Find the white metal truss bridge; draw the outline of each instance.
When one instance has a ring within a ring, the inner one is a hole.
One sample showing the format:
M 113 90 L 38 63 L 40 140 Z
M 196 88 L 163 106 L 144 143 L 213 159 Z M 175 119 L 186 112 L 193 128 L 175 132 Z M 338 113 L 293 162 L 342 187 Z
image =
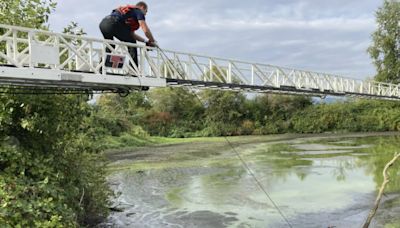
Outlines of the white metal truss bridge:
M 128 91 L 152 87 L 185 86 L 237 91 L 310 95 L 314 96 L 351 96 L 380 99 L 400 100 L 400 90 L 399 85 L 352 79 L 330 74 L 299 70 L 264 64 L 255 63 L 219 58 L 147 47 L 143 45 L 70 35 L 0 24 L 0 86 L 9 86 L 43 88 L 79 89 L 93 91 Z M 139 62 L 135 64 L 129 54 L 128 47 L 137 47 Z M 107 52 L 107 47 L 111 52 Z

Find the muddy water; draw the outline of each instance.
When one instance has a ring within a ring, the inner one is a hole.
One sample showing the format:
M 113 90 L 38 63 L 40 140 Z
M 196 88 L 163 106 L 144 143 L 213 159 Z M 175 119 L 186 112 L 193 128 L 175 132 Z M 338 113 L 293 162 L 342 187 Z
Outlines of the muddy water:
M 113 205 L 121 211 L 112 213 L 106 226 L 115 227 L 289 227 L 273 204 L 259 188 L 244 168 L 227 143 L 223 141 L 199 142 L 138 149 L 134 151 L 114 154 L 110 157 L 113 161 L 110 167 L 113 171 L 109 178 L 110 183 L 116 194 Z M 367 135 L 331 135 L 329 136 L 308 136 L 248 137 L 230 139 L 238 151 L 293 227 L 361 227 L 375 199 L 377 190 L 383 180 L 382 171 L 384 166 L 393 156 L 394 152 L 400 151 L 400 136 L 390 135 L 373 136 Z M 400 161 L 390 169 L 392 180 L 387 187 L 386 196 L 371 227 L 400 227 Z

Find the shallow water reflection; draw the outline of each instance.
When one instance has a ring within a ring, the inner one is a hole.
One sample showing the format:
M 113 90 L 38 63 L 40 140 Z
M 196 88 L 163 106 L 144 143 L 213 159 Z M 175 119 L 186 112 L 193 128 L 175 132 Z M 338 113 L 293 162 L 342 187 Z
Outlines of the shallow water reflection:
M 237 148 L 264 187 L 289 220 L 293 227 L 360 227 L 374 202 L 376 191 L 383 180 L 382 169 L 400 147 L 399 136 L 359 137 L 354 138 L 333 136 L 327 137 L 297 139 L 284 141 L 241 145 Z M 288 227 L 273 205 L 258 187 L 228 146 L 214 153 L 210 152 L 214 145 L 209 142 L 210 151 L 206 151 L 208 156 L 197 157 L 199 151 L 173 151 L 174 156 L 168 155 L 168 160 L 162 162 L 141 160 L 132 161 L 129 169 L 116 172 L 110 176 L 110 182 L 119 196 L 114 200 L 117 207 L 124 209 L 124 212 L 115 212 L 110 217 L 109 226 L 122 227 Z M 387 195 L 372 227 L 384 227 L 384 224 L 399 228 L 400 200 L 400 167 L 399 162 L 391 168 L 392 180 L 387 187 Z

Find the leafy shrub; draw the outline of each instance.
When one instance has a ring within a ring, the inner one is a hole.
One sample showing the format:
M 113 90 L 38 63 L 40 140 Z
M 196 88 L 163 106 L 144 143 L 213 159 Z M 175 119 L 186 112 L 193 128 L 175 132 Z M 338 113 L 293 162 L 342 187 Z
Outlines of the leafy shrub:
M 87 128 L 85 120 L 90 110 L 85 96 L 74 96 L 68 95 L 54 96 L 1 95 L 0 100 L 0 173 L 0 227 L 73 227 L 83 225 L 94 225 L 107 215 L 107 203 L 109 192 L 105 178 L 104 163 L 91 142 L 81 131 Z

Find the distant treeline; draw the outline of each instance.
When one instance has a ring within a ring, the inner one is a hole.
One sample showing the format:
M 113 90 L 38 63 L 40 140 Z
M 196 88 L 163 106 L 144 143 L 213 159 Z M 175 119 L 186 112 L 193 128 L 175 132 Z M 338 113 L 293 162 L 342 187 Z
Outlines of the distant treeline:
M 147 135 L 170 137 L 228 136 L 237 135 L 256 135 L 286 133 L 354 132 L 383 131 L 400 131 L 400 102 L 371 100 L 350 100 L 327 104 L 313 104 L 311 97 L 275 95 L 268 94 L 247 98 L 244 93 L 210 90 L 194 91 L 184 88 L 163 88 L 152 90 L 148 92 L 136 92 L 127 97 L 123 98 L 116 95 L 103 95 L 98 99 L 91 117 L 92 136 L 100 140 L 104 136 L 124 136 L 129 135 L 143 137 Z

